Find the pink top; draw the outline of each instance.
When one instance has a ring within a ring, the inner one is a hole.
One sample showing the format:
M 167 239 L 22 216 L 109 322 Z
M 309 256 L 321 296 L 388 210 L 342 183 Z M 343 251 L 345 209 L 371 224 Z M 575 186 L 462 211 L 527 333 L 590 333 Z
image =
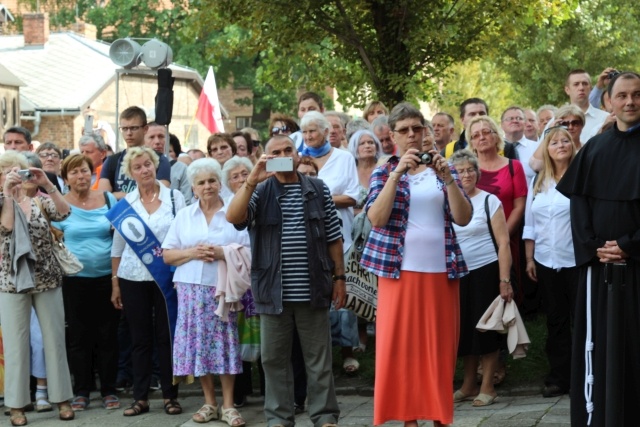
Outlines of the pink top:
M 511 160 L 513 168 L 513 177 L 508 164 L 497 171 L 488 171 L 481 168 L 481 175 L 476 187 L 497 196 L 502 203 L 506 219 L 508 219 L 513 209 L 514 204 L 514 200 L 520 197 L 526 197 L 528 191 L 526 179 L 522 165 L 518 160 Z

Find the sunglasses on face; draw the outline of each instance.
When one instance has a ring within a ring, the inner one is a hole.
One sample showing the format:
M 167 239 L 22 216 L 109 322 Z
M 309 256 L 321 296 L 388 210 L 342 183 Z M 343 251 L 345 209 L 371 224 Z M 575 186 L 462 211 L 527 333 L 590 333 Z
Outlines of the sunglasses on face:
M 290 132 L 291 130 L 288 126 L 284 125 L 285 126 L 277 127 L 273 127 L 271 131 L 272 131 L 272 134 L 279 134 L 287 132 Z
M 561 126 L 570 127 L 574 127 L 583 126 L 583 124 L 581 120 L 566 120 L 558 123 Z
M 260 146 L 261 141 L 257 140 L 252 140 L 252 143 L 253 147 L 257 147 Z
M 424 126 L 420 125 L 413 125 L 415 126 L 411 126 L 398 129 L 394 130 L 394 132 L 395 132 L 402 135 L 407 135 L 410 129 L 414 134 L 416 134 L 420 133 L 424 130 Z

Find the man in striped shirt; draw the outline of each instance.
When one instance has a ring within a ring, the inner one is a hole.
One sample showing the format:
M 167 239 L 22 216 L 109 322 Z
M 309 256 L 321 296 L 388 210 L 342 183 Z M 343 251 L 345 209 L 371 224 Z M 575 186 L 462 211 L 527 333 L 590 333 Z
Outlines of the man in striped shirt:
M 293 376 L 290 358 L 294 327 L 298 332 L 308 375 L 308 406 L 310 419 L 316 427 L 336 426 L 340 413 L 334 389 L 329 314 L 331 303 L 339 310 L 345 303 L 346 289 L 340 225 L 336 209 L 328 187 L 320 180 L 296 173 L 299 158 L 293 141 L 285 135 L 276 135 L 265 145 L 266 154 L 260 158 L 243 186 L 237 192 L 227 209 L 227 220 L 240 229 L 249 228 L 252 252 L 252 288 L 256 309 L 261 318 L 261 351 L 266 383 L 265 396 L 265 414 L 269 427 L 295 425 L 294 408 Z M 293 158 L 291 170 L 267 173 L 267 161 L 276 158 Z

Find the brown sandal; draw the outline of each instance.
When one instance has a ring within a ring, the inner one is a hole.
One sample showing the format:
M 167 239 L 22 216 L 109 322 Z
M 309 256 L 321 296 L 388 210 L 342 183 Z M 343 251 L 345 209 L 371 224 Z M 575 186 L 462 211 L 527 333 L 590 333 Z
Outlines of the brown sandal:
M 182 407 L 176 399 L 169 399 L 164 405 L 164 410 L 167 415 L 178 415 L 182 413 L 183 411 Z
M 58 403 L 59 415 L 59 419 L 65 421 L 73 420 L 75 416 L 75 413 L 72 408 L 69 402 L 61 402 L 63 403 Z
M 27 425 L 27 419 L 25 415 L 24 410 L 20 409 L 11 409 L 10 412 L 10 422 L 12 426 L 23 426 Z
M 123 413 L 124 416 L 137 416 L 141 414 L 149 412 L 149 404 L 147 400 L 147 402 L 141 401 L 134 401 Z

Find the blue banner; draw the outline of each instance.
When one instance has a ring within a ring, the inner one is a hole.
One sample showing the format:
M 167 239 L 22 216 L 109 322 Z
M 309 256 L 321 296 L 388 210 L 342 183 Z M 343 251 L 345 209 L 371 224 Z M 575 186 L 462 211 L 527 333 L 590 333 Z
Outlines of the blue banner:
M 173 341 L 177 317 L 177 294 L 173 284 L 173 268 L 163 262 L 161 243 L 124 197 L 106 213 L 106 217 L 125 240 L 148 270 L 164 295 L 170 324 L 171 337 Z

